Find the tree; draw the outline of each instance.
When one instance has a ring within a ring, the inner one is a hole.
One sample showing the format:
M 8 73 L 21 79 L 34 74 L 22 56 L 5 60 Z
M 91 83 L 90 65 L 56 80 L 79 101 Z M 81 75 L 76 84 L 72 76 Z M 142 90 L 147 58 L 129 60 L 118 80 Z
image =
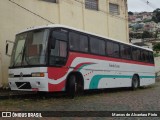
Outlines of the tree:
M 157 8 L 157 9 L 153 11 L 153 15 L 154 14 L 152 18 L 153 21 L 157 23 L 160 22 L 160 8 Z
M 153 47 L 153 50 L 157 52 L 158 51 L 160 51 L 160 43 L 156 43 Z
M 157 29 L 154 35 L 155 40 L 158 36 L 158 31 Z
M 143 40 L 145 38 L 152 38 L 153 37 L 152 33 L 148 32 L 149 31 L 144 31 L 142 35 Z
M 133 15 L 133 12 L 129 11 L 128 14 L 129 15 Z

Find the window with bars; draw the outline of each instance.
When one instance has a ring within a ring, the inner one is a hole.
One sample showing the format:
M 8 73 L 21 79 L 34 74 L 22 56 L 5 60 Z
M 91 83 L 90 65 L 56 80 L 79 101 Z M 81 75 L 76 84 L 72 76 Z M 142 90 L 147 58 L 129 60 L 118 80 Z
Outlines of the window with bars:
M 40 0 L 42 1 L 54 3 L 58 3 L 58 0 Z
M 98 10 L 98 0 L 85 0 L 85 8 L 87 9 Z
M 121 14 L 120 13 L 119 10 L 119 5 L 111 3 L 109 3 L 109 10 L 110 14 L 117 15 Z

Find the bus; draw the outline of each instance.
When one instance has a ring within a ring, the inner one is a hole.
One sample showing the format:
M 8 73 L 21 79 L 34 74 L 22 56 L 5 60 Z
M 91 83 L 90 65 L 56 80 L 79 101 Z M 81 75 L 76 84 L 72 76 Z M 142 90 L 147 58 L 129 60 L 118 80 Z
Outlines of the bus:
M 11 90 L 30 91 L 56 92 L 60 91 L 64 91 L 70 96 L 74 97 L 76 93 L 88 90 L 110 88 L 131 87 L 132 89 L 136 89 L 141 86 L 147 86 L 155 83 L 155 69 L 153 53 L 151 49 L 139 47 L 131 44 L 122 42 L 109 38 L 104 37 L 93 33 L 87 32 L 63 25 L 53 24 L 55 25 L 49 25 L 38 27 L 30 28 L 21 32 L 16 34 L 16 38 L 11 56 L 11 60 L 9 68 L 9 85 Z M 6 45 L 6 54 L 8 51 L 8 45 Z

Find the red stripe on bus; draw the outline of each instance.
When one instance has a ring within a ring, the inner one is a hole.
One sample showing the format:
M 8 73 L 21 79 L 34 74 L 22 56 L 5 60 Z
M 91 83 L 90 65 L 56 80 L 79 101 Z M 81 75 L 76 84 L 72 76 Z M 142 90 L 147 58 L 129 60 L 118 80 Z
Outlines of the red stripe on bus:
M 127 60 L 123 59 L 115 58 L 108 57 L 95 55 L 86 54 L 73 52 L 70 52 L 71 59 L 72 58 L 80 57 L 94 59 L 99 60 L 103 60 L 117 62 L 127 63 L 134 64 L 142 65 L 151 66 L 156 66 L 154 64 L 142 62 L 135 61 L 131 60 Z
M 131 60 L 127 60 L 115 58 L 108 57 L 95 55 L 86 54 L 73 52 L 70 52 L 69 55 L 67 62 L 65 66 L 59 68 L 57 67 L 48 67 L 48 78 L 56 80 L 64 76 L 65 76 L 68 71 L 70 67 L 75 67 L 74 70 L 77 70 L 83 63 L 83 61 L 76 66 L 71 66 L 72 63 L 74 59 L 78 58 L 76 57 L 87 58 L 91 59 L 102 60 L 116 62 L 126 63 L 133 64 L 141 65 L 150 66 L 155 66 L 154 64 L 142 62 L 135 61 Z
M 63 90 L 65 86 L 66 80 L 62 81 L 62 82 L 58 84 L 54 84 L 48 83 L 48 90 L 49 92 L 62 91 Z

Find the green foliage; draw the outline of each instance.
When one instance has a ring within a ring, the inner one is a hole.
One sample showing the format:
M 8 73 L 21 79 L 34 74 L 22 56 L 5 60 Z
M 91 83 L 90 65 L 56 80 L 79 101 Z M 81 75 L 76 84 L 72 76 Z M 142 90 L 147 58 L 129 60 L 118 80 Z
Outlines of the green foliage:
M 160 43 L 158 43 L 154 45 L 153 48 L 154 51 L 160 51 Z
M 160 55 L 158 53 L 154 53 L 154 57 L 159 57 Z
M 157 29 L 154 35 L 155 40 L 157 37 L 158 39 L 158 31 Z
M 144 19 L 143 22 L 145 23 L 153 21 L 152 19 L 154 18 L 150 19 Z
M 129 15 L 133 15 L 133 12 L 129 11 L 128 14 Z
M 145 38 L 152 38 L 153 37 L 152 33 L 148 32 L 149 31 L 144 31 L 142 35 L 143 40 Z
M 142 34 L 133 33 L 129 33 L 129 37 L 132 38 L 141 39 L 142 38 Z
M 160 8 L 157 8 L 157 9 L 153 11 L 154 15 L 152 18 L 153 21 L 157 23 L 160 22 Z

